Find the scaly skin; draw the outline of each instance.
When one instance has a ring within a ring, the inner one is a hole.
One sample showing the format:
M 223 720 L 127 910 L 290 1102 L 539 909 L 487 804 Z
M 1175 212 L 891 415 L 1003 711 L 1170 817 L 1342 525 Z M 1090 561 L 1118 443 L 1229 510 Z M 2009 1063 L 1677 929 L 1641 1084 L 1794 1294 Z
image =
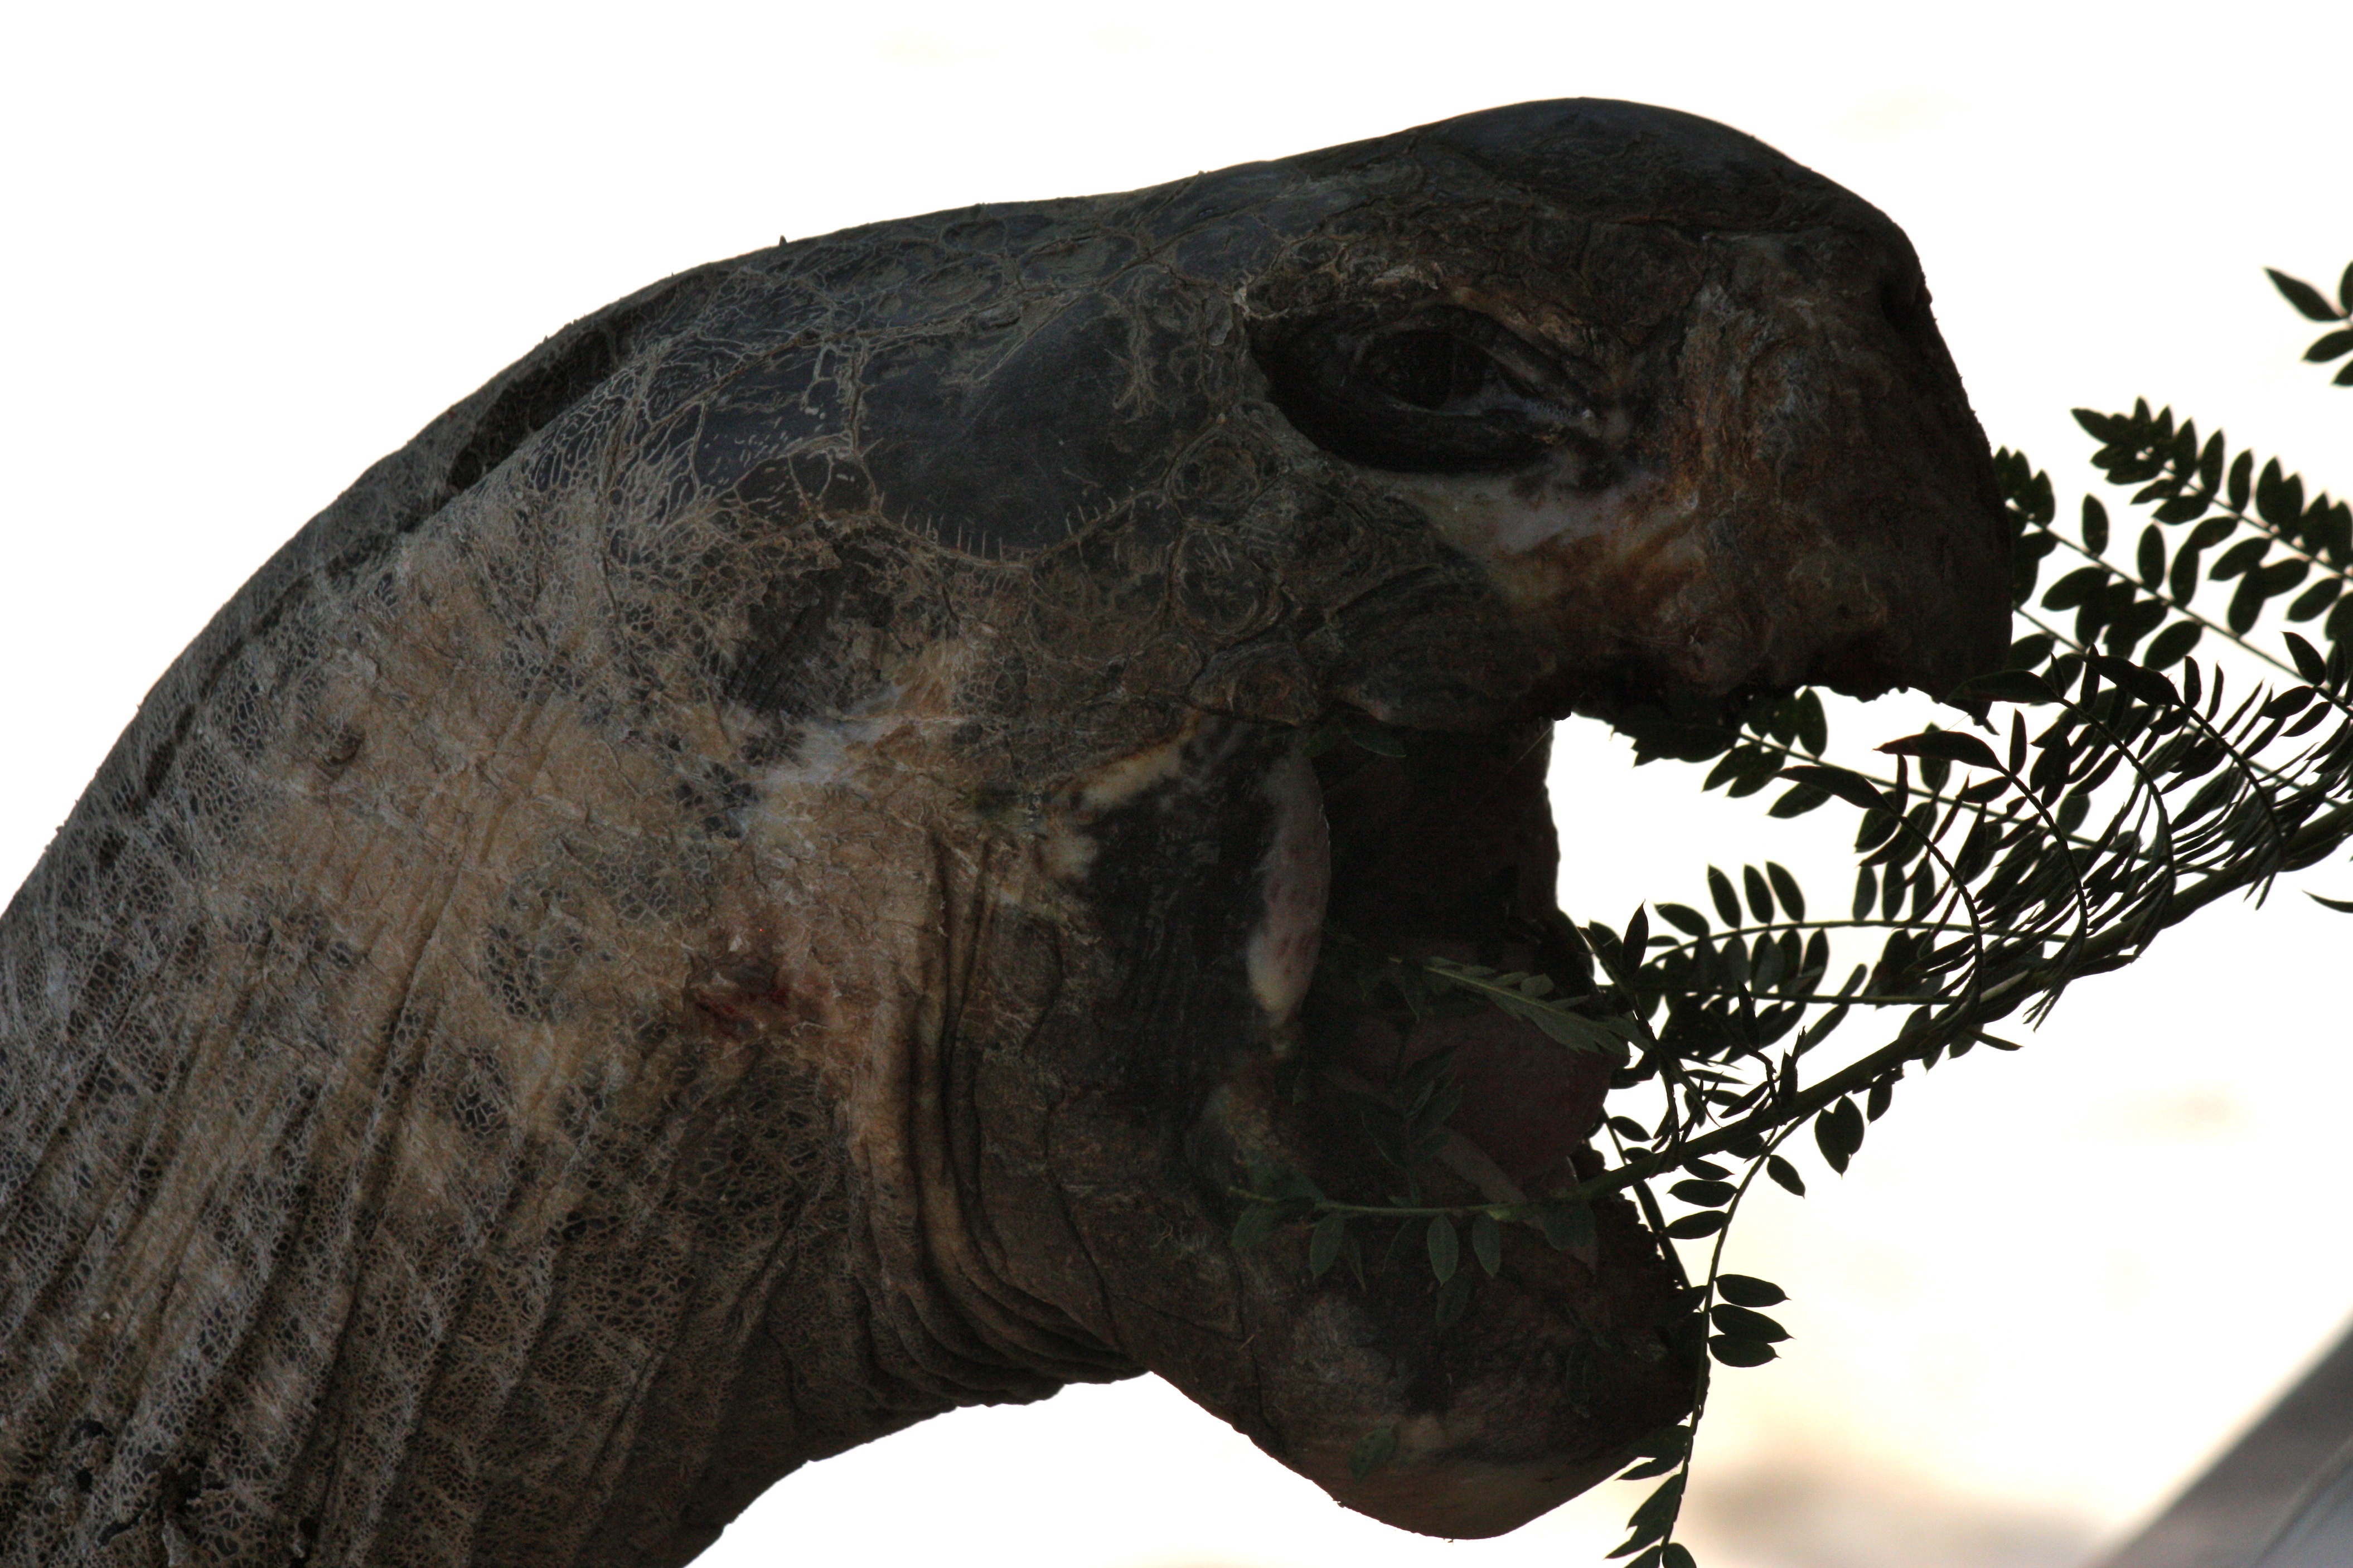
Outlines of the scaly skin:
M 1690 1398 L 1657 1241 L 1609 1204 L 1593 1268 L 1518 1233 L 1461 1324 L 1435 1329 L 1426 1273 L 1309 1280 L 1295 1231 L 1237 1255 L 1228 1187 L 1255 1160 L 1374 1191 L 1378 1168 L 1335 1100 L 1284 1093 L 1286 1052 L 1362 1077 L 1400 1039 L 1312 985 L 1327 875 L 1335 924 L 1410 949 L 1547 957 L 1552 840 L 1541 791 L 1544 722 L 1579 705 L 1797 683 L 1946 688 L 2000 654 L 2007 584 L 1990 468 L 1901 234 L 1873 208 L 1743 136 L 1668 111 L 1582 102 L 1530 105 L 1135 194 L 936 214 L 760 252 L 684 274 L 566 330 L 377 466 L 265 566 L 162 680 L 0 923 L 0 1551 L 7 1563 L 678 1564 L 777 1476 L 940 1411 L 1155 1370 L 1353 1507 L 1438 1534 L 1504 1531 L 1598 1479 Z M 1317 423 L 1315 323 L 1440 306 L 1573 379 L 1576 429 L 1515 467 L 1402 473 Z M 1460 1025 L 1470 1168 L 1547 1185 L 1574 1173 L 1602 1092 L 1597 1070 L 1498 1022 Z M 1300 728 L 1345 709 L 1434 738 L 1406 764 L 1299 760 Z M 1484 913 L 1433 887 L 1472 863 L 1512 884 Z M 1373 1426 L 1398 1427 L 1396 1460 L 1354 1482 L 1347 1450 Z

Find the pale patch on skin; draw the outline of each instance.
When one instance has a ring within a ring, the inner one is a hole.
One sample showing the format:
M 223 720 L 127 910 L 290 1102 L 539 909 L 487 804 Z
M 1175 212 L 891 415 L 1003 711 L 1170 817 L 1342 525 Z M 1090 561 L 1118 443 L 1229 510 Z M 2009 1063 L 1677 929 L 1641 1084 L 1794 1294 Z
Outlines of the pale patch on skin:
M 1717 667 L 1736 667 L 1750 651 L 1731 620 L 1711 611 L 1711 512 L 1703 495 L 1688 484 L 1638 471 L 1628 481 L 1599 490 L 1580 489 L 1567 478 L 1579 464 L 1559 459 L 1529 475 L 1422 477 L 1399 485 L 1447 542 L 1478 563 L 1501 600 L 1514 611 L 1545 623 L 1564 663 L 1607 664 L 1630 647 L 1678 665 L 1703 688 Z
M 1318 956 L 1330 879 L 1330 842 L 1319 784 L 1312 763 L 1294 750 L 1271 771 L 1262 788 L 1275 805 L 1274 836 L 1259 869 L 1265 911 L 1248 940 L 1247 968 L 1253 996 L 1268 1015 L 1279 1052 L 1289 1045 L 1288 1029 L 1307 994 Z
M 1516 475 L 1419 476 L 1398 482 L 1397 489 L 1421 507 L 1438 533 L 1455 548 L 1488 565 L 1515 605 L 1524 606 L 1540 602 L 1510 569 L 1515 561 L 1544 546 L 1619 537 L 1630 549 L 1642 542 L 1641 535 L 1658 530 L 1656 510 L 1642 505 L 1658 489 L 1652 477 L 1639 472 L 1624 481 L 1596 490 L 1581 484 L 1586 460 L 1574 455 L 1559 453 L 1534 470 Z
M 1087 826 L 1103 815 L 1131 804 L 1146 793 L 1185 776 L 1188 767 L 1188 752 L 1208 716 L 1195 711 L 1170 737 L 1115 759 L 1060 790 L 1058 799 L 1036 826 L 1039 862 L 1049 877 L 1065 883 L 1080 883 L 1092 869 L 1100 847 Z
M 1084 879 L 1094 863 L 1099 847 L 1094 838 L 1082 830 L 1079 823 L 1065 814 L 1055 814 L 1049 821 L 1039 837 L 1039 860 L 1049 875 L 1061 881 L 1075 882 Z
M 788 843 L 809 824 L 811 801 L 831 788 L 862 789 L 860 779 L 870 769 L 876 744 L 902 722 L 897 714 L 806 725 L 791 757 L 767 769 L 759 778 L 759 800 L 753 812 L 755 828 L 769 841 Z
M 1167 740 L 1117 759 L 1091 774 L 1073 791 L 1082 811 L 1092 816 L 1128 804 L 1149 789 L 1179 777 L 1185 772 L 1187 747 L 1201 726 L 1202 716 L 1195 714 L 1180 731 Z

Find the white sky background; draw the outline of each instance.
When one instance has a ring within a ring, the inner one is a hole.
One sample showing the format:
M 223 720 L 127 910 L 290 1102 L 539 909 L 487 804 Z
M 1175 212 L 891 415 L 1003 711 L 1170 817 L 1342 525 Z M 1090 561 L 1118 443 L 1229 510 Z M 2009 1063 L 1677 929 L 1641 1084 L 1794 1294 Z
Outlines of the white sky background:
M 0 274 L 8 308 L 0 468 L 0 888 L 19 879 L 152 679 L 266 554 L 377 457 L 562 323 L 667 272 L 791 236 L 973 202 L 1124 189 L 1522 99 L 1590 94 L 1662 102 L 1725 120 L 1841 181 L 1904 223 L 1923 256 L 1944 329 L 1992 439 L 2034 453 L 2071 500 L 2089 472 L 2066 406 L 2168 399 L 2345 491 L 2353 395 L 2295 360 L 2313 334 L 2261 278 L 2270 263 L 2328 287 L 2353 252 L 2341 84 L 2353 14 L 2346 5 L 448 5 L 24 7 L 0 42 Z M 1757 1205 L 1734 1261 L 1791 1288 L 1794 1342 L 1776 1365 L 1721 1376 L 1692 1512 L 1709 1568 L 2056 1568 L 2152 1507 L 2353 1311 L 2340 1153 L 2353 1069 L 2343 975 L 2353 925 L 2287 895 L 2260 916 L 2213 910 L 2128 975 L 2084 985 L 2023 1056 L 1978 1055 L 1905 1090 L 1842 1182 L 1807 1160 L 1815 1196 Z M 1495 1543 L 1427 1542 L 1350 1516 L 1149 1380 L 1014 1410 L 962 1413 L 788 1479 L 703 1561 L 733 1565 L 848 1560 L 1149 1568 L 1570 1564 L 1598 1559 L 1638 1493 L 1614 1488 Z M 1563 733 L 1566 907 L 1620 922 L 1638 896 L 1696 899 L 1704 859 L 1803 858 L 1838 808 L 1792 826 L 1697 797 L 1695 775 L 1666 765 L 1635 775 L 1609 736 Z M 1844 711 L 1852 735 L 1903 732 L 1899 715 Z M 2353 867 L 2337 865 L 2324 890 L 2353 895 Z

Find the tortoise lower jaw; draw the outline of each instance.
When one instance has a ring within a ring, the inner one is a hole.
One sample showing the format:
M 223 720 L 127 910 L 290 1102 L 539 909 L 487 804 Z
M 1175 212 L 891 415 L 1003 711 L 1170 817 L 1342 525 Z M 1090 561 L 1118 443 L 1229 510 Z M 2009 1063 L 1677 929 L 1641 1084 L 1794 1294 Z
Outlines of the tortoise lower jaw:
M 1221 1186 L 1272 1167 L 1307 1177 L 1343 1202 L 1377 1205 L 1407 1191 L 1398 1160 L 1412 1169 L 1418 1204 L 1517 1203 L 1576 1181 L 1609 1084 L 1608 1059 L 1569 1051 L 1532 1024 L 1459 993 L 1439 996 L 1394 979 L 1437 960 L 1553 974 L 1562 996 L 1581 995 L 1588 983 L 1553 900 L 1558 850 L 1546 792 L 1550 724 L 1538 721 L 1471 732 L 1368 732 L 1275 771 L 1263 794 L 1277 805 L 1252 954 L 1304 918 L 1301 888 L 1329 889 L 1317 911 L 1330 938 L 1308 975 L 1257 998 L 1285 1006 L 1287 1062 L 1253 1056 L 1216 1095 L 1204 1143 Z M 1352 1233 L 1362 1252 L 1354 1264 L 1311 1273 L 1297 1223 L 1235 1255 L 1250 1352 L 1239 1397 L 1229 1369 L 1141 1357 L 1346 1506 L 1403 1530 L 1456 1539 L 1506 1533 L 1609 1476 L 1630 1445 L 1687 1408 L 1692 1378 L 1661 1333 L 1678 1300 L 1655 1242 L 1622 1202 L 1598 1207 L 1595 1247 L 1571 1254 L 1510 1226 L 1489 1275 L 1466 1252 L 1459 1272 L 1473 1289 L 1442 1304 L 1418 1220 L 1366 1220 Z M 1415 1081 L 1442 1081 L 1449 1104 L 1434 1143 L 1403 1154 L 1376 1105 L 1396 1114 Z M 1300 876 L 1283 828 L 1314 808 L 1329 863 Z M 1386 1429 L 1393 1453 L 1360 1478 L 1356 1446 Z
M 1433 1458 L 1412 1468 L 1384 1469 L 1361 1481 L 1350 1479 L 1344 1458 L 1335 1479 L 1316 1477 L 1334 1499 L 1350 1509 L 1403 1531 L 1446 1539 L 1484 1539 L 1508 1533 L 1608 1479 L 1624 1461 L 1615 1454 L 1605 1460 L 1556 1457 L 1506 1463 L 1472 1458 Z

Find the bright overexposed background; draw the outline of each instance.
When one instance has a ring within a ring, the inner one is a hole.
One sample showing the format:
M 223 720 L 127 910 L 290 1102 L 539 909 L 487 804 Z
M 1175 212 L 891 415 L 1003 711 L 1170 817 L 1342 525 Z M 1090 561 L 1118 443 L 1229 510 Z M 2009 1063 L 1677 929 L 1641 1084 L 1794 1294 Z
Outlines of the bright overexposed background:
M 1101 3 L 1090 5 L 449 4 L 26 6 L 0 31 L 0 889 L 19 879 L 155 674 L 271 549 L 375 458 L 563 322 L 666 272 L 774 241 L 940 206 L 1133 187 L 1522 99 L 1590 94 L 1669 103 L 1747 129 L 1879 203 L 1915 237 L 1949 341 L 1992 438 L 2032 452 L 2072 494 L 2088 473 L 2067 406 L 2168 399 L 2345 490 L 2353 396 L 2295 358 L 2313 333 L 2263 283 L 2263 263 L 2330 285 L 2353 251 L 2342 92 L 2353 10 L 2342 5 L 1761 5 Z M 1978 1055 L 1908 1089 L 1842 1181 L 1810 1163 L 1812 1198 L 1767 1197 L 1744 1223 L 1733 1264 L 1789 1286 L 1794 1342 L 1778 1364 L 1721 1377 L 1690 1514 L 1710 1568 L 2015 1568 L 2076 1563 L 2158 1504 L 2353 1312 L 2340 1196 L 2353 1058 L 2340 962 L 2353 926 L 2287 893 L 2265 911 L 2212 910 L 2130 973 L 2084 985 L 2022 1056 Z M 1146 1379 L 1018 1410 L 965 1411 L 787 1479 L 732 1530 L 705 1563 L 922 1562 L 1148 1568 L 1569 1564 L 1598 1560 L 1637 1494 L 1609 1487 L 1496 1543 L 1429 1542 L 1344 1513 L 1165 1387 Z M 1704 859 L 1803 858 L 1839 826 L 1700 800 L 1687 771 L 1629 769 L 1621 744 L 1570 725 L 1560 750 L 1566 907 L 1620 922 L 1640 896 L 1694 899 Z M 1893 715 L 1842 712 L 1847 731 L 1899 732 Z M 2353 866 L 2321 873 L 2325 890 L 2353 895 Z

